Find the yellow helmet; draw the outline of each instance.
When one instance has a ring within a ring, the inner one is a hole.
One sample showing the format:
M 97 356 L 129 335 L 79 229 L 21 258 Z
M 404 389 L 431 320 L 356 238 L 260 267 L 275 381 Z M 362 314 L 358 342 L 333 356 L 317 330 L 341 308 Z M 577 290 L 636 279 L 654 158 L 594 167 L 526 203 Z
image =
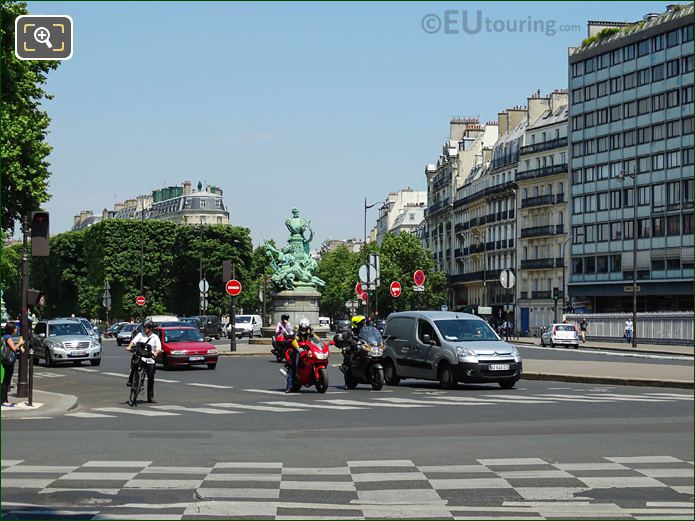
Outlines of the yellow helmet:
M 357 328 L 361 326 L 359 325 L 364 325 L 363 323 L 364 321 L 365 323 L 366 319 L 363 315 L 356 315 L 352 317 L 351 321 L 354 328 Z

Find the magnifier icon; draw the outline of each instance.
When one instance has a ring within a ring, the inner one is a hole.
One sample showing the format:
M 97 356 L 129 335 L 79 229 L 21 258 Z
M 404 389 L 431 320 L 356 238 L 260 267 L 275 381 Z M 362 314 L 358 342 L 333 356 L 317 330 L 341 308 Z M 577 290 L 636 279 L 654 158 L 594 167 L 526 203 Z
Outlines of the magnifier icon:
M 50 40 L 50 32 L 44 27 L 38 27 L 34 32 L 34 37 L 37 42 L 44 43 L 50 50 L 52 47 Z

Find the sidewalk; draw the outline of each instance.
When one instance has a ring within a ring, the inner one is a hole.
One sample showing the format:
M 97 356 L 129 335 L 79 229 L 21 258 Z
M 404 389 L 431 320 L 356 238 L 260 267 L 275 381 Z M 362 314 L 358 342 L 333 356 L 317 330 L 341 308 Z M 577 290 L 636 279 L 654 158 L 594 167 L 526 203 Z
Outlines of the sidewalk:
M 627 351 L 635 353 L 644 353 L 673 354 L 694 357 L 694 351 L 693 346 L 673 345 L 639 344 L 634 348 L 625 342 L 593 342 L 589 340 L 585 343 L 580 343 L 580 349 L 590 349 L 620 351 Z M 528 337 L 521 337 L 510 342 L 514 344 L 540 346 L 540 338 Z M 564 349 L 564 346 L 557 348 Z
M 0 415 L 2 419 L 32 418 L 43 417 L 51 417 L 61 415 L 77 407 L 77 396 L 42 391 L 34 389 L 33 394 L 32 407 L 28 407 L 27 398 L 19 398 L 12 394 L 9 396 L 10 402 L 15 404 L 15 407 L 3 407 Z

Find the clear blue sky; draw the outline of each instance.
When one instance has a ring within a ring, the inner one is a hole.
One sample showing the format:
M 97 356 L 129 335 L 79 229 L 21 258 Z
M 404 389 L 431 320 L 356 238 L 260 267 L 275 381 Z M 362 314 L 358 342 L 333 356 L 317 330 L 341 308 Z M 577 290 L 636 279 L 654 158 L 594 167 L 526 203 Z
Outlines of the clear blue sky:
M 285 241 L 284 220 L 296 204 L 313 223 L 317 240 L 363 236 L 363 198 L 374 202 L 403 187 L 425 190 L 424 165 L 437 159 L 451 115 L 479 115 L 482 121 L 495 119 L 498 111 L 523 102 L 532 92 L 566 87 L 567 48 L 582 42 L 588 19 L 634 21 L 649 12 L 662 12 L 667 2 L 326 3 L 124 2 L 29 2 L 33 14 L 70 14 L 74 21 L 74 56 L 49 76 L 48 90 L 56 97 L 46 105 L 52 118 L 51 194 L 52 233 L 66 231 L 72 224 L 72 216 L 84 208 L 99 211 L 127 198 L 188 179 L 217 185 L 223 188 L 232 223 L 252 228 L 255 243 L 263 237 Z M 460 12 L 456 15 L 458 34 L 427 34 L 421 27 L 423 16 L 435 12 L 442 20 L 446 9 L 468 9 L 472 24 L 478 8 L 492 20 L 556 20 L 558 24 L 579 24 L 582 30 L 548 35 L 542 32 L 463 33 Z M 376 211 L 370 210 L 369 227 L 375 222 Z

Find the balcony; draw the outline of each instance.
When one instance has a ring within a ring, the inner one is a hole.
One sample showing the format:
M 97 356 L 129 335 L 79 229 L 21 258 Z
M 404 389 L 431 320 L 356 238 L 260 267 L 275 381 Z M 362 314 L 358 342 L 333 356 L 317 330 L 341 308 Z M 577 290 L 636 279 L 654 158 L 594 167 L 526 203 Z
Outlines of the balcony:
M 485 245 L 481 243 L 479 244 L 475 244 L 470 246 L 469 249 L 469 253 L 472 254 L 480 253 L 485 251 Z
M 548 194 L 526 198 L 521 200 L 521 207 L 523 208 L 538 207 L 550 205 L 564 202 L 564 193 L 560 193 L 556 194 Z
M 557 225 L 550 225 L 540 226 L 525 228 L 521 229 L 521 238 L 526 238 L 557 235 L 564 233 L 564 225 L 559 224 Z
M 540 259 L 535 259 L 521 260 L 521 270 L 534 270 L 545 269 L 562 268 L 562 258 L 542 258 Z
M 465 223 L 459 223 L 454 226 L 455 235 L 456 234 L 463 234 L 463 231 L 468 228 L 465 225 Z
M 552 295 L 552 291 L 532 291 L 531 294 L 531 298 L 534 299 L 551 299 Z
M 441 211 L 449 206 L 449 198 L 437 202 L 431 205 L 427 209 L 427 216 L 432 216 Z
M 468 221 L 469 227 L 469 228 L 473 228 L 485 224 L 487 218 L 483 217 L 476 217 Z
M 517 187 L 515 181 L 507 181 L 507 182 L 485 188 L 474 193 L 461 198 L 454 202 L 454 207 L 458 207 L 463 205 L 467 205 L 482 198 L 497 196 L 512 196 L 512 190 Z
M 562 147 L 566 147 L 568 143 L 568 137 L 564 137 L 541 142 L 534 144 L 524 146 L 520 148 L 520 155 L 529 154 L 544 151 Z
M 516 179 L 518 181 L 541 178 L 543 177 L 561 174 L 569 172 L 567 163 L 543 167 L 531 170 L 517 172 Z

